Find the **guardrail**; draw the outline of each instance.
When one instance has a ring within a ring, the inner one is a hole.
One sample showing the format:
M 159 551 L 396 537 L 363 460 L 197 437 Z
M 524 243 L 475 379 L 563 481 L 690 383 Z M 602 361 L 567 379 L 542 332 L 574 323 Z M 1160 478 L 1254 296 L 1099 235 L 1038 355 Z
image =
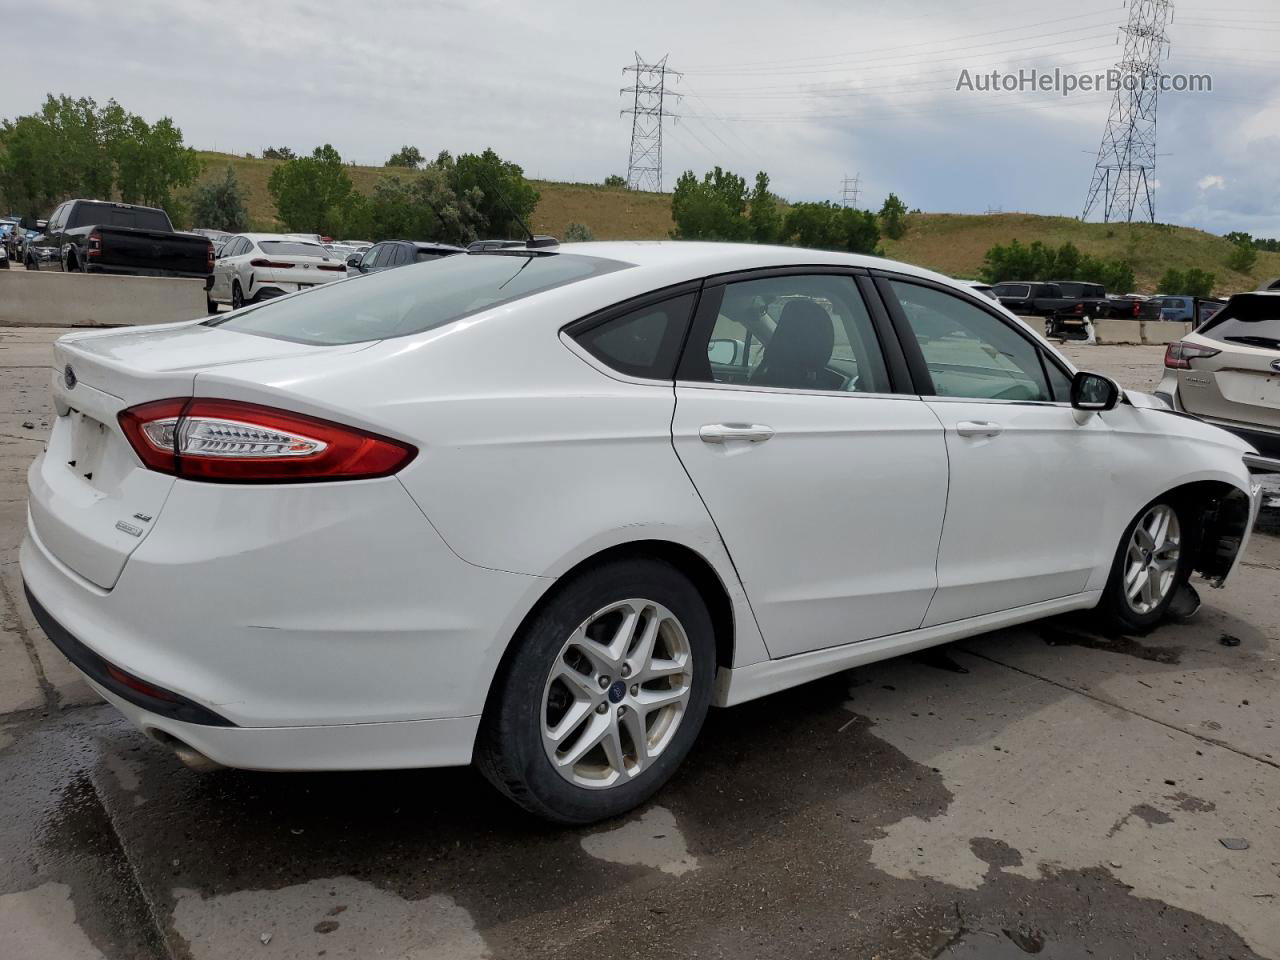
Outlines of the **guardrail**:
M 193 319 L 207 314 L 203 280 L 82 274 L 44 271 L 10 270 L 0 270 L 0 326 L 106 326 L 156 324 Z

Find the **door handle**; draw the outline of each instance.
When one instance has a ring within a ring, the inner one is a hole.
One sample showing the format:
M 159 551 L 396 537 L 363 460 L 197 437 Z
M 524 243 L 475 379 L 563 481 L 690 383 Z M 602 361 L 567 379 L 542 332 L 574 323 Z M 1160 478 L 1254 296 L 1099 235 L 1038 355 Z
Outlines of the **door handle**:
M 753 443 L 763 442 L 771 438 L 774 434 L 774 430 L 766 425 L 725 424 L 702 425 L 699 431 L 699 436 L 702 441 L 708 443 L 722 444 L 729 440 L 741 440 Z
M 1003 432 L 1003 426 L 997 423 L 988 421 L 962 421 L 957 424 L 956 431 L 960 436 L 969 437 L 994 437 Z

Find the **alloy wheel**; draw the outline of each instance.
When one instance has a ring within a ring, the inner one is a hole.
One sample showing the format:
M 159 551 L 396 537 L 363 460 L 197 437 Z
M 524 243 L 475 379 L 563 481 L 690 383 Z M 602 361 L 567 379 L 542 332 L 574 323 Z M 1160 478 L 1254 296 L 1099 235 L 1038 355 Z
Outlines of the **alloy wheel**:
M 595 789 L 606 788 L 634 779 L 655 762 L 671 742 L 684 717 L 693 687 L 693 661 L 688 635 L 676 616 L 660 603 L 644 599 L 627 599 L 607 606 L 590 616 L 566 639 L 551 668 L 544 689 L 541 708 L 541 732 L 545 753 L 560 776 L 578 786 Z
M 1176 583 L 1181 549 L 1180 525 L 1176 511 L 1171 506 L 1162 503 L 1151 507 L 1138 522 L 1133 531 L 1126 552 L 1124 572 L 1124 592 L 1127 603 L 1137 614 L 1146 614 L 1157 608 L 1166 598 Z

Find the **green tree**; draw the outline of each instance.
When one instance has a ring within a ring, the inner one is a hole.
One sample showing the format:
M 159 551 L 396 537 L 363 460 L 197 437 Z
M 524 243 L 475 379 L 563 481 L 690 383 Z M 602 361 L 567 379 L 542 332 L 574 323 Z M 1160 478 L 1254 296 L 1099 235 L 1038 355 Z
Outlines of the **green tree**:
M 194 151 L 184 145 L 181 132 L 168 117 L 151 124 L 111 100 L 102 108 L 92 99 L 48 96 L 38 113 L 4 121 L 0 128 L 0 192 L 8 206 L 31 216 L 47 213 L 56 202 L 71 196 L 108 199 L 117 195 L 122 201 L 177 208 L 174 189 L 192 184 L 199 173 L 199 163 Z
M 445 170 L 456 198 L 466 198 L 478 217 L 474 227 L 478 234 L 490 238 L 523 237 L 523 231 L 515 217 L 528 223 L 540 197 L 539 193 L 525 178 L 522 168 L 513 162 L 505 161 L 490 148 L 479 154 L 465 154 L 452 161 L 447 152 L 442 152 L 434 163 Z
M 192 216 L 195 222 L 202 227 L 236 233 L 247 231 L 250 224 L 243 191 L 232 167 L 228 165 L 223 179 L 198 186 L 194 192 L 192 207 Z
M 1231 231 L 1223 237 L 1232 244 L 1248 244 L 1252 245 L 1254 241 L 1252 237 L 1249 233 L 1240 231 Z
M 1234 241 L 1227 259 L 1227 265 L 1229 269 L 1242 273 L 1250 273 L 1256 264 L 1258 258 L 1257 249 L 1253 244 L 1252 239 L 1246 234 L 1244 239 Z
M 1210 297 L 1216 282 L 1215 275 L 1197 268 L 1181 271 L 1170 267 L 1161 278 L 1158 285 L 1158 292 L 1169 295 L 1204 297 Z
M 907 231 L 907 207 L 895 194 L 890 193 L 884 202 L 879 213 L 880 227 L 884 234 L 891 239 L 897 240 L 904 236 Z
M 265 159 L 286 160 L 293 160 L 296 156 L 295 152 L 289 147 L 279 147 L 269 146 L 262 151 L 262 157 Z
M 783 232 L 789 243 L 804 247 L 869 254 L 876 253 L 880 238 L 880 232 L 875 215 L 868 211 L 845 207 L 826 201 L 793 204 L 786 215 Z
M 456 187 L 457 178 L 453 160 L 447 152 L 442 152 L 412 183 L 412 201 L 422 203 L 430 209 L 436 218 L 436 240 L 464 245 L 479 238 L 479 230 L 482 224 L 480 205 L 484 198 L 480 188 L 473 187 L 459 193 Z
M 418 168 L 425 162 L 425 158 L 416 146 L 405 145 L 385 162 L 385 166 L 396 167 Z
M 620 175 L 614 174 L 606 177 L 603 182 L 603 186 L 611 188 L 622 188 L 626 186 L 626 179 Z
M 268 190 L 274 200 L 279 218 L 289 230 L 309 233 L 340 234 L 352 207 L 354 193 L 352 183 L 339 154 L 329 143 L 316 148 L 309 157 L 295 157 L 273 170 L 268 182 Z
M 763 170 L 756 174 L 755 186 L 749 197 L 748 224 L 748 236 L 754 243 L 775 244 L 781 242 L 784 220 L 779 207 L 778 197 L 769 190 L 769 177 Z
M 678 178 L 672 196 L 672 216 L 676 226 L 672 234 L 674 239 L 695 240 L 742 241 L 749 238 L 749 225 L 745 214 L 748 201 L 746 183 L 743 178 L 717 166 L 699 180 L 692 171 L 687 171 Z
M 586 225 L 575 222 L 569 224 L 566 229 L 563 239 L 565 243 L 590 242 L 595 239 L 590 229 Z

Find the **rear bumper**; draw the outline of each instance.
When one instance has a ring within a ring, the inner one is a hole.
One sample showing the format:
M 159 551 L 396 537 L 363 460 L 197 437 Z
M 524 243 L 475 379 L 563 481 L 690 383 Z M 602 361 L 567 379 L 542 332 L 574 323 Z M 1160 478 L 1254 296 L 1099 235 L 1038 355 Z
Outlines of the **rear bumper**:
M 174 739 L 224 766 L 250 770 L 290 772 L 315 771 L 372 770 L 469 765 L 480 721 L 479 716 L 401 722 L 256 728 L 197 725 L 155 714 L 128 701 L 90 679 L 90 684 L 132 724 L 156 740 Z
M 177 481 L 149 535 L 138 545 L 111 590 L 94 586 L 59 561 L 30 522 L 20 553 L 21 571 L 37 617 L 52 639 L 111 702 L 144 730 L 165 732 L 223 764 L 260 769 L 350 769 L 466 763 L 494 673 L 510 638 L 549 580 L 468 565 L 450 551 L 395 478 L 363 482 L 242 488 Z M 177 699 L 151 699 L 109 672 L 108 666 Z
M 205 282 L 208 275 L 207 270 L 202 267 L 199 271 L 186 271 L 159 269 L 142 266 L 100 264 L 90 263 L 84 268 L 86 273 L 95 274 L 149 277 L 199 280 Z

